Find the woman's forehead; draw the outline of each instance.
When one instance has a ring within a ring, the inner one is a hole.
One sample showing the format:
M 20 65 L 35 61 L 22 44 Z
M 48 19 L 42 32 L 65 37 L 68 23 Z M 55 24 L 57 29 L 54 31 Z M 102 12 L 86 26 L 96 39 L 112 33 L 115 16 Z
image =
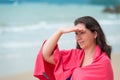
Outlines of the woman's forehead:
M 80 23 L 75 26 L 77 27 L 86 28 L 85 24 L 81 23 Z

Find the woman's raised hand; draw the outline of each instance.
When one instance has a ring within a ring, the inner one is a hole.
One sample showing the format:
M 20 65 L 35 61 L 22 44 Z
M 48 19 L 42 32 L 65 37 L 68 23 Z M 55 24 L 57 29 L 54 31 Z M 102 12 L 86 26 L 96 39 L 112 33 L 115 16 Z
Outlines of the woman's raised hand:
M 60 28 L 57 30 L 62 31 L 60 32 L 64 34 L 65 33 L 76 32 L 80 31 L 78 32 L 84 32 L 85 30 L 86 29 L 76 26 L 72 26 L 74 27 L 68 27 Z

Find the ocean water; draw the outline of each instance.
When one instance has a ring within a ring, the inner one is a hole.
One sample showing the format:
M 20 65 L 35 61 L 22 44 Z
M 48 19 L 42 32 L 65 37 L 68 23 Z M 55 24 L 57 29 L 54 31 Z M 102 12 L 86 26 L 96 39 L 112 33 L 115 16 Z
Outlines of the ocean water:
M 69 4 L 65 5 L 42 3 L 28 3 L 20 4 L 17 3 L 13 4 L 0 4 L 0 76 L 5 76 L 27 71 L 32 70 L 33 72 L 34 68 L 35 60 L 40 47 L 45 39 L 49 38 L 56 29 L 60 27 L 67 27 L 75 25 L 73 23 L 76 18 L 83 16 L 91 16 L 97 19 L 105 33 L 107 40 L 107 41 L 113 48 L 113 54 L 119 54 L 120 50 L 119 48 L 120 46 L 120 19 L 120 14 L 114 14 L 104 13 L 102 12 L 105 6 L 89 5 L 81 5 L 83 4 L 75 5 Z M 74 33 L 69 33 L 71 34 L 67 34 L 63 35 L 58 44 L 59 44 L 60 49 L 66 49 L 75 48 L 75 44 Z

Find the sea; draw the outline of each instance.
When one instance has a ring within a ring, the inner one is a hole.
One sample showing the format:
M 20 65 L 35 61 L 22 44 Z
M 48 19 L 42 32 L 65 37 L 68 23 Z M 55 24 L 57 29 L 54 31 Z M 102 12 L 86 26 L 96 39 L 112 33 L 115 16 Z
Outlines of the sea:
M 74 26 L 74 20 L 78 18 L 78 17 L 87 16 L 91 16 L 95 18 L 100 24 L 106 36 L 107 42 L 108 44 L 112 46 L 113 49 L 112 54 L 120 54 L 120 14 L 118 14 L 106 13 L 102 11 L 106 8 L 105 7 L 104 5 L 100 5 L 80 4 L 59 4 L 39 3 L 22 3 L 20 4 L 16 2 L 12 4 L 0 4 L 0 77 L 5 76 L 7 76 L 28 71 L 34 71 L 34 68 L 36 57 L 41 46 L 44 40 L 48 39 L 58 28 L 63 27 L 69 27 Z M 68 49 L 75 48 L 76 45 L 74 33 L 70 33 L 62 36 L 58 42 L 60 49 Z

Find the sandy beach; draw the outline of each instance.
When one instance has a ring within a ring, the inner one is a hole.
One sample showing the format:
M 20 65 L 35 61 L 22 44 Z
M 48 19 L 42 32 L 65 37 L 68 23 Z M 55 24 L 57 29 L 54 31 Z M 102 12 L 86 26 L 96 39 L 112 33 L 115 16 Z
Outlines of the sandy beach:
M 120 80 L 120 61 L 119 63 L 120 58 L 120 54 L 114 54 L 116 55 L 112 55 L 112 59 L 111 62 L 112 60 L 112 65 L 114 73 L 114 80 Z
M 1 77 L 0 76 L 0 80 L 38 80 L 34 77 L 33 76 L 33 72 L 32 71 L 28 71 L 28 72 L 21 73 L 9 76 Z
M 27 72 L 26 72 L 13 75 L 10 76 L 0 77 L 0 80 L 39 80 L 37 79 L 34 77 L 33 76 L 33 72 L 31 71 Z M 120 80 L 120 64 L 119 60 L 120 58 L 120 54 L 116 54 L 112 55 L 112 60 L 111 60 L 113 68 L 114 74 L 114 80 Z

